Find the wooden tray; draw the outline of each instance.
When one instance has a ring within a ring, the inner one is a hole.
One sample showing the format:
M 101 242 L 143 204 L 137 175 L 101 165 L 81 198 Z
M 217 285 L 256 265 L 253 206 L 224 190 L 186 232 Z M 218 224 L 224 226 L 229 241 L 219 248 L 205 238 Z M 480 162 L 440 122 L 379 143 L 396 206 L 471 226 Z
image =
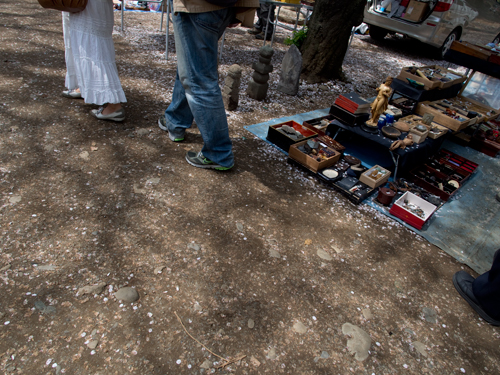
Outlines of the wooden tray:
M 440 111 L 430 106 L 433 105 L 432 102 L 423 102 L 418 104 L 416 111 L 417 114 L 422 116 L 427 113 L 431 113 L 434 117 L 434 121 L 441 125 L 446 127 L 454 131 L 459 131 L 464 129 L 471 124 L 471 119 L 457 113 L 461 120 L 451 118 Z
M 492 53 L 487 49 L 481 47 L 467 42 L 462 42 L 454 41 L 451 46 L 450 49 L 484 60 L 488 60 Z

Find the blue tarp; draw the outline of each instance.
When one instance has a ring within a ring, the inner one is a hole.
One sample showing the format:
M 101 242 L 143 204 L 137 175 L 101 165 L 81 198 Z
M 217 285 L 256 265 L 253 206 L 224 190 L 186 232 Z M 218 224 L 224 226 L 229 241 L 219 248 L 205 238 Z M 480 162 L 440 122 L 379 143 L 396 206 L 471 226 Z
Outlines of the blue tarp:
M 500 203 L 496 199 L 496 195 L 500 190 L 500 159 L 491 157 L 469 148 L 461 146 L 446 140 L 442 147 L 478 164 L 479 168 L 461 188 L 454 197 L 442 206 L 422 229 L 418 230 L 395 217 L 389 214 L 388 210 L 374 201 L 374 197 L 368 199 L 363 203 L 367 204 L 404 225 L 479 273 L 489 270 L 492 262 L 494 252 L 500 248 Z M 266 122 L 244 127 L 249 131 L 266 142 L 268 126 L 291 120 L 300 122 L 328 115 L 329 108 L 277 119 Z M 369 160 L 363 152 L 352 147 L 345 152 L 360 158 L 365 166 L 369 167 L 375 164 L 374 160 Z

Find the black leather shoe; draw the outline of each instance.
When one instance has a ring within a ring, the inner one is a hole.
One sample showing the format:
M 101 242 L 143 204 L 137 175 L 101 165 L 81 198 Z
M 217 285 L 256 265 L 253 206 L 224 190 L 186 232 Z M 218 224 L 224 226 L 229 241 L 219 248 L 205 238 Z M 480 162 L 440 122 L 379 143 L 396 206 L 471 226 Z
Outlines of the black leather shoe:
M 262 33 L 262 30 L 257 28 L 252 28 L 254 29 L 247 30 L 247 34 L 248 33 L 252 35 L 256 35 Z
M 453 277 L 453 283 L 457 291 L 481 317 L 483 319 L 490 324 L 496 326 L 500 326 L 500 321 L 496 320 L 492 318 L 482 309 L 473 293 L 472 284 L 475 279 L 465 271 L 458 271 Z
M 264 36 L 261 32 L 261 34 L 257 34 L 255 37 L 255 38 L 260 40 L 264 40 Z M 271 35 L 268 35 L 266 38 L 267 41 L 270 41 L 271 39 Z

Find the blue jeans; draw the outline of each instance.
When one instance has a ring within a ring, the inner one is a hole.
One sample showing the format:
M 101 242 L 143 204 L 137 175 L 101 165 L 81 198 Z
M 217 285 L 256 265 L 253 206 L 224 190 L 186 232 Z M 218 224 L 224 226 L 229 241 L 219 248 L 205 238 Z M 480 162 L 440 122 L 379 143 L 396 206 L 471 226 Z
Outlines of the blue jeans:
M 232 167 L 234 162 L 226 115 L 221 92 L 218 82 L 218 41 L 227 26 L 234 17 L 235 8 L 226 8 L 216 11 L 200 13 L 182 13 L 172 14 L 175 37 L 175 42 L 177 57 L 177 73 L 171 103 L 165 112 L 166 125 L 170 134 L 176 138 L 184 137 L 185 130 L 190 128 L 194 119 L 199 129 L 204 142 L 202 150 L 203 155 L 215 163 L 225 167 Z

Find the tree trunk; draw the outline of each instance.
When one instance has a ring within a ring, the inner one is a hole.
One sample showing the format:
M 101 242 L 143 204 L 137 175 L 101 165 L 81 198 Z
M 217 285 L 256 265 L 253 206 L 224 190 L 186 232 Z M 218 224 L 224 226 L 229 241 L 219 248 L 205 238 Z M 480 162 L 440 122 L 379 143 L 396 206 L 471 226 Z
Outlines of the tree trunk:
M 304 78 L 311 83 L 325 82 L 334 79 L 340 78 L 342 73 L 342 63 L 347 50 L 352 27 L 361 24 L 363 17 L 363 10 L 367 0 L 317 0 L 314 6 L 314 10 L 308 26 L 307 36 L 301 49 L 303 57 L 303 66 L 302 73 Z

